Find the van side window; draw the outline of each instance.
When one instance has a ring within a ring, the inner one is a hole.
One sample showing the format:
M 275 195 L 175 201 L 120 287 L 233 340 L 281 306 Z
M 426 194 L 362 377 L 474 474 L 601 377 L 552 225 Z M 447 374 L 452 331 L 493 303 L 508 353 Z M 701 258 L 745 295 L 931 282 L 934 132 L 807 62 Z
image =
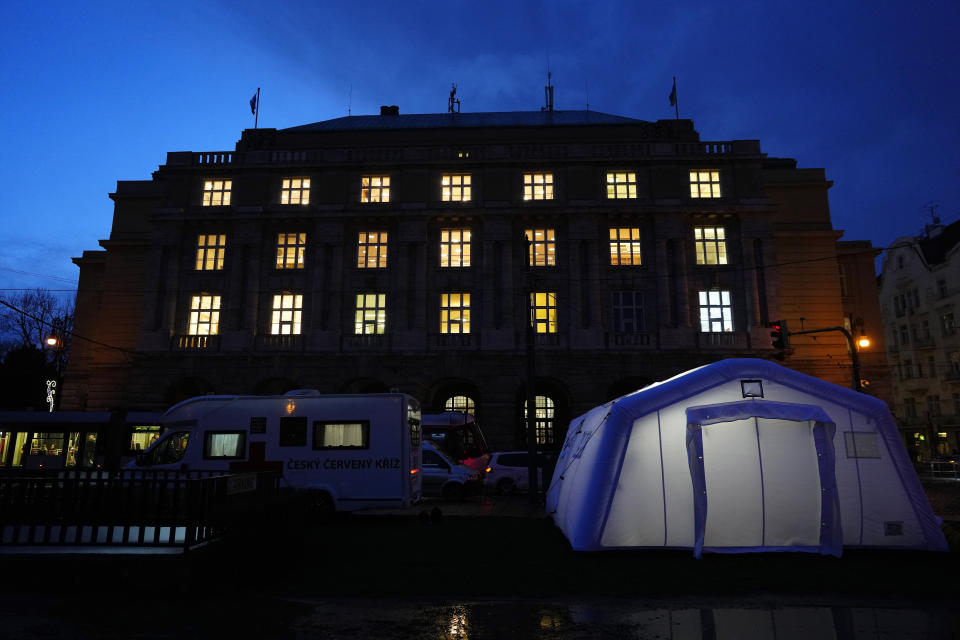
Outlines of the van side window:
M 307 417 L 280 417 L 279 442 L 279 446 L 295 446 L 304 447 L 307 443 Z
M 245 457 L 245 432 L 236 431 L 230 432 L 214 432 L 208 431 L 204 433 L 204 442 L 203 459 L 236 459 Z
M 189 432 L 177 432 L 160 441 L 152 450 L 151 460 L 152 464 L 172 464 L 180 461 L 184 456 L 189 439 Z M 85 451 L 83 455 L 88 455 Z
M 369 421 L 345 422 L 324 422 L 318 421 L 313 423 L 314 438 L 313 443 L 313 449 L 369 449 Z

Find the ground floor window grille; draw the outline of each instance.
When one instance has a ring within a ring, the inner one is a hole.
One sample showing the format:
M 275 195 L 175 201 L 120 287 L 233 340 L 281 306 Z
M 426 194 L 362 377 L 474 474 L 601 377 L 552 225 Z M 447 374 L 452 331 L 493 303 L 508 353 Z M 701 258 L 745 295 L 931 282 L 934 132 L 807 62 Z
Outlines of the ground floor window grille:
M 535 431 L 536 443 L 538 447 L 547 447 L 552 446 L 556 443 L 554 431 L 555 409 L 555 404 L 551 397 L 539 395 L 535 397 Z M 527 410 L 528 403 L 524 402 L 524 417 L 526 421 L 528 415 Z

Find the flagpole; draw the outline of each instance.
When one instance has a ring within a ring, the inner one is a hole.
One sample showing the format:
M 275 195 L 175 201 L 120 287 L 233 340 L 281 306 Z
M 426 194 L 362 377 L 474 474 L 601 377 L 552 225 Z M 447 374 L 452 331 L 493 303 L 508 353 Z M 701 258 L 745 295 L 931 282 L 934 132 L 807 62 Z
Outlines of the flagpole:
M 259 108 L 260 94 L 260 89 L 258 86 L 257 92 L 257 96 L 255 114 L 255 127 L 254 127 L 256 130 L 258 123 Z
M 678 96 L 676 90 L 676 77 L 673 77 L 674 83 L 674 102 L 676 119 L 679 120 L 678 100 Z M 259 88 L 258 91 L 259 93 Z

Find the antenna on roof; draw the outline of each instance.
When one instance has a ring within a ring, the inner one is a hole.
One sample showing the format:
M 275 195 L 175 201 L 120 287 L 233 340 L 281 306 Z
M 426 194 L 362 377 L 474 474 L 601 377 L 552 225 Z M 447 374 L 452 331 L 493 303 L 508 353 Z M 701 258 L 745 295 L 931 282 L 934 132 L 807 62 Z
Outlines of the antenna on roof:
M 351 83 L 349 88 L 348 109 L 348 117 L 351 116 L 352 102 L 352 83 Z
M 546 106 L 541 110 L 551 112 L 553 111 L 554 93 L 554 88 L 551 83 L 551 79 L 552 75 L 548 68 L 547 80 L 547 84 L 545 87 L 545 96 Z
M 938 225 L 941 221 L 940 217 L 935 214 L 936 210 L 940 205 L 932 201 L 930 201 L 922 207 L 927 210 L 932 220 L 932 225 Z
M 589 105 L 589 95 L 588 80 L 585 80 L 585 95 L 586 105 L 586 109 L 588 112 L 590 108 Z
M 448 113 L 460 113 L 460 100 L 455 97 L 457 88 L 456 84 L 452 82 L 452 87 L 449 95 L 448 102 Z M 454 106 L 457 106 L 455 111 Z

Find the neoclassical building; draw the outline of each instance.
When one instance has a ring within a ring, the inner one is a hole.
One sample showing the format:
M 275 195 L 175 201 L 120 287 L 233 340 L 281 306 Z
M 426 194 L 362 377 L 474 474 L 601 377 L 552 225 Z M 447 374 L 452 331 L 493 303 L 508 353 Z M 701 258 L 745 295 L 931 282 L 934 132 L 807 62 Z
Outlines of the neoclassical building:
M 283 129 L 246 129 L 232 151 L 172 151 L 149 180 L 117 182 L 110 238 L 75 260 L 81 271 L 75 322 L 76 338 L 64 384 L 63 409 L 159 409 L 188 396 L 207 393 L 274 393 L 302 387 L 328 392 L 404 391 L 420 399 L 426 409 L 467 408 L 476 413 L 494 449 L 522 446 L 531 321 L 539 445 L 559 446 L 571 418 L 609 399 L 719 358 L 774 356 L 767 322 L 784 319 L 791 329 L 836 326 L 843 318 L 836 231 L 831 223 L 824 169 L 799 169 L 794 159 L 767 157 L 757 140 L 703 141 L 690 120 L 646 121 L 591 111 L 407 114 L 386 106 L 379 115 L 346 117 Z M 792 340 L 783 364 L 846 386 L 850 379 L 850 357 L 842 334 Z

